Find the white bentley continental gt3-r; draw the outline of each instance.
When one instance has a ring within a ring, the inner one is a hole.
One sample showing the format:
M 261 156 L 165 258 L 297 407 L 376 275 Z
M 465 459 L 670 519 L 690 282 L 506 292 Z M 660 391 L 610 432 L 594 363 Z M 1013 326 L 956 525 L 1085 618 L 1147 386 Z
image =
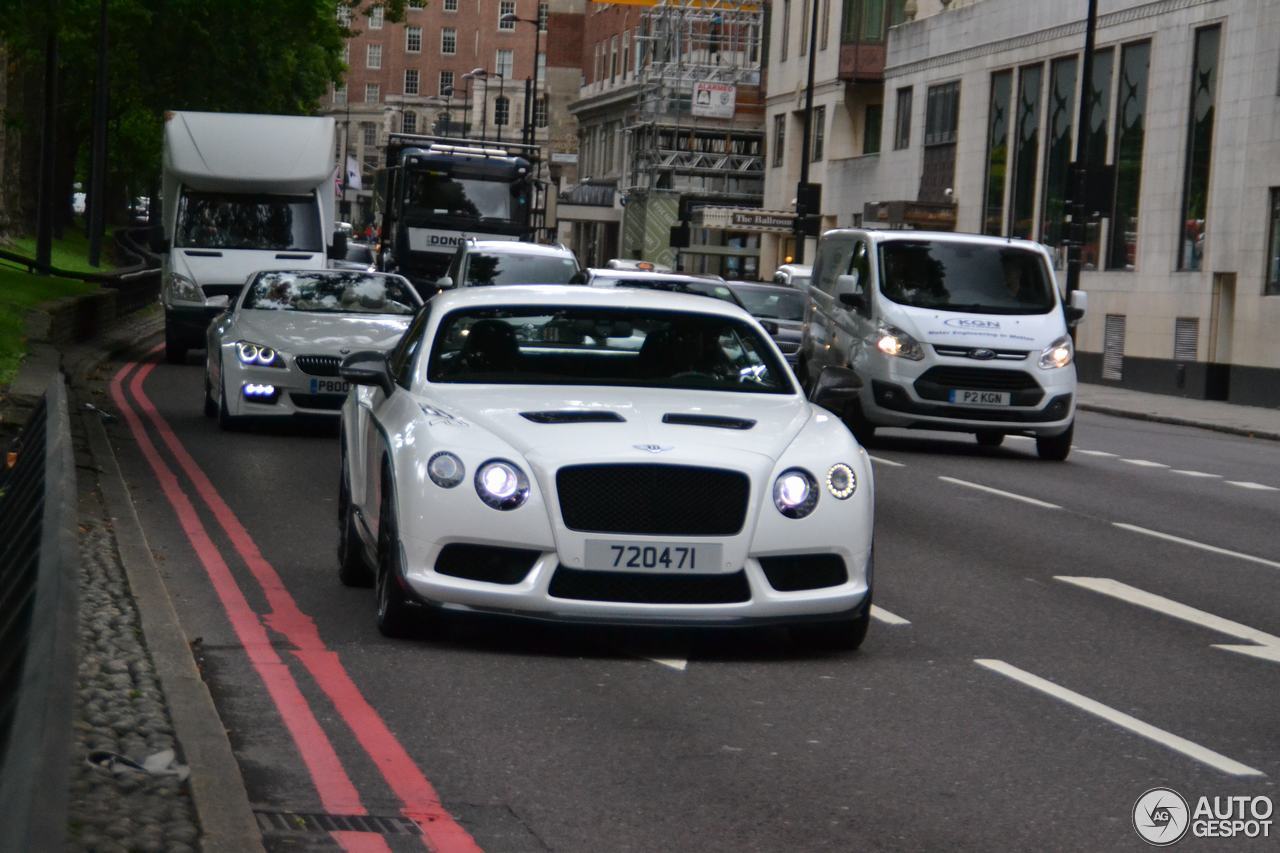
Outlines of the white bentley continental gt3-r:
M 729 303 L 686 294 L 618 289 L 523 286 L 466 289 L 442 294 L 428 303 L 390 354 L 355 353 L 343 360 L 341 377 L 357 386 L 342 408 L 339 559 L 344 583 L 376 586 L 378 627 L 390 637 L 433 624 L 441 611 L 482 612 L 553 620 L 625 624 L 717 626 L 784 623 L 802 643 L 855 649 L 866 635 L 872 595 L 873 488 L 869 459 L 839 418 L 807 400 L 770 337 L 748 313 Z M 815 380 L 814 397 L 837 408 L 857 393 L 857 378 L 834 367 Z
M 411 284 L 400 276 L 345 270 L 315 270 L 307 271 L 263 271 L 252 276 L 233 305 L 210 324 L 207 334 L 204 412 L 228 429 L 244 418 L 298 415 L 336 416 L 350 388 L 337 374 L 342 357 L 356 351 L 389 350 L 399 339 L 423 303 Z

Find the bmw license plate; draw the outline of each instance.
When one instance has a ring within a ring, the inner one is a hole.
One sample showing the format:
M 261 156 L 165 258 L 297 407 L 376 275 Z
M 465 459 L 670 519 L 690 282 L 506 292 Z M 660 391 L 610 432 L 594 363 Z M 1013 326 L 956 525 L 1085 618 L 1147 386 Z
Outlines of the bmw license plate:
M 722 563 L 722 545 L 718 543 L 690 543 L 634 542 L 599 540 L 586 540 L 583 569 L 606 571 L 676 574 L 711 574 L 725 572 Z
M 346 395 L 350 387 L 349 383 L 340 379 L 311 378 L 310 383 L 310 392 L 313 394 L 337 394 Z
M 951 403 L 963 405 L 986 406 L 1009 406 L 1011 402 L 1011 393 L 1005 392 L 970 390 L 950 390 L 949 399 Z

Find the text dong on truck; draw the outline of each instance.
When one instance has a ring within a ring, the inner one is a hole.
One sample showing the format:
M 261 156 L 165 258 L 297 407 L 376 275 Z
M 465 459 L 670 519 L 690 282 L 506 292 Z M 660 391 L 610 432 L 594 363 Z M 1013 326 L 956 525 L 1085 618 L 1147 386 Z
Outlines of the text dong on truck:
M 457 245 L 466 237 L 491 240 L 531 240 L 533 231 L 537 146 L 457 138 L 395 133 L 390 135 L 384 168 L 377 172 L 375 201 L 382 242 L 378 267 L 408 277 L 426 297 L 436 292 L 435 283 L 445 275 Z
M 180 362 L 191 348 L 204 348 L 208 322 L 232 303 L 252 272 L 276 269 L 324 269 L 329 257 L 345 256 L 346 237 L 334 231 L 335 183 L 333 118 L 178 111 L 167 113 L 164 131 L 162 225 L 152 236 L 152 249 L 162 255 L 162 301 L 164 306 L 166 358 Z

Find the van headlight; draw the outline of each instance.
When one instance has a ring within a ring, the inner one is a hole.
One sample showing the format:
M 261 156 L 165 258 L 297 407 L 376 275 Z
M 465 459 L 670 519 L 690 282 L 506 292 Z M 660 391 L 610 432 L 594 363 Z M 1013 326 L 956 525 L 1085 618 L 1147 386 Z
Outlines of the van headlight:
M 477 469 L 474 481 L 477 493 L 483 502 L 494 509 L 503 510 L 510 510 L 518 508 L 526 502 L 530 491 L 529 482 L 523 471 L 514 463 L 501 459 L 494 459 L 484 463 Z
M 283 357 L 272 348 L 247 341 L 238 341 L 235 346 L 239 359 L 243 364 L 248 365 L 271 367 L 283 367 Z
M 775 506 L 785 517 L 796 519 L 803 518 L 812 512 L 818 500 L 818 485 L 812 474 L 802 468 L 792 468 L 782 472 L 775 481 L 773 488 L 773 495 Z
M 169 303 L 183 303 L 201 305 L 205 303 L 204 294 L 194 281 L 178 273 L 170 273 L 166 283 L 166 290 Z
M 903 330 L 887 325 L 883 325 L 878 329 L 876 345 L 878 350 L 887 355 L 918 361 L 924 359 L 924 352 L 919 342 Z
M 1054 341 L 1042 350 L 1038 362 L 1039 367 L 1043 369 L 1051 369 L 1065 367 L 1072 362 L 1074 350 L 1073 343 L 1069 336 L 1065 335 Z

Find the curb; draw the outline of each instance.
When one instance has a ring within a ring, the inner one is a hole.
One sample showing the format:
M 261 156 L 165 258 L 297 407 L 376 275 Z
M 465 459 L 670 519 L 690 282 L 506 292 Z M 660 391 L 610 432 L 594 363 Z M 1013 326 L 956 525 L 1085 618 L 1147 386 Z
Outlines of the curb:
M 1280 441 L 1280 433 L 1219 424 L 1187 418 L 1121 409 L 1098 404 L 1077 402 L 1076 408 L 1080 410 L 1137 420 L 1197 428 L 1223 433 L 1264 440 Z

